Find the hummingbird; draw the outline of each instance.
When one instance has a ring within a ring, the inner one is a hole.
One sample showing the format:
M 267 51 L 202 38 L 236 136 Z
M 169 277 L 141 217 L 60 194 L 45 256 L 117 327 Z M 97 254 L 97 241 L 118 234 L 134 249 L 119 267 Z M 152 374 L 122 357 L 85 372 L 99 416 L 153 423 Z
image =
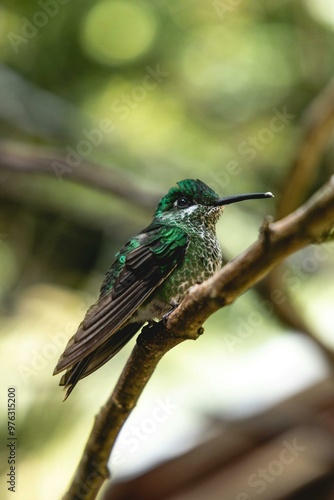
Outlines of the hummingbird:
M 54 375 L 66 370 L 60 381 L 60 385 L 65 387 L 66 393 L 64 400 L 69 396 L 78 381 L 91 374 L 114 356 L 140 329 L 145 323 L 163 319 L 178 306 L 191 286 L 203 282 L 221 268 L 223 261 L 221 249 L 216 234 L 216 224 L 226 205 L 246 200 L 274 197 L 271 192 L 242 194 L 220 198 L 208 185 L 197 179 L 186 179 L 177 183 L 159 202 L 152 221 L 146 228 L 130 239 L 116 255 L 113 263 L 107 273 L 101 287 L 98 300 L 89 308 L 77 331 L 69 341 L 54 370 Z

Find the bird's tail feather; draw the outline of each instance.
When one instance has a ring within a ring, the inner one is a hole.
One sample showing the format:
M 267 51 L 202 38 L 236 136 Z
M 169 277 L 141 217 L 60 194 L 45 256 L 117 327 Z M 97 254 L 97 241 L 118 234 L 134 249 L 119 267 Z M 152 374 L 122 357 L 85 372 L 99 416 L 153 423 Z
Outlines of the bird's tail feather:
M 64 386 L 66 390 L 64 400 L 66 400 L 78 382 L 95 371 L 113 357 L 138 331 L 142 326 L 144 322 L 138 322 L 136 323 L 130 323 L 112 335 L 109 339 L 88 355 L 68 369 L 62 377 L 59 384 L 60 386 Z

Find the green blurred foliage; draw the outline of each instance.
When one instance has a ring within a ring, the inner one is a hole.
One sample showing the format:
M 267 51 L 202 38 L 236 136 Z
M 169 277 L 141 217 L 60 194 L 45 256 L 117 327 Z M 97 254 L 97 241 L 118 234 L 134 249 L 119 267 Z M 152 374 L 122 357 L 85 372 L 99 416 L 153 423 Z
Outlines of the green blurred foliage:
M 160 195 L 182 178 L 198 176 L 222 195 L 248 191 L 272 190 L 278 196 L 302 136 L 300 119 L 305 108 L 332 77 L 334 54 L 334 22 L 331 2 L 294 1 L 245 2 L 193 0 L 173 1 L 100 0 L 3 1 L 0 10 L 0 131 L 2 138 L 20 151 L 37 152 L 42 145 L 79 156 L 78 165 L 71 164 L 72 172 L 85 160 L 93 160 L 130 177 L 140 187 Z M 58 498 L 72 474 L 94 414 L 109 392 L 125 360 L 128 350 L 81 385 L 65 407 L 60 404 L 61 392 L 51 374 L 59 354 L 94 297 L 113 256 L 127 238 L 150 222 L 150 211 L 131 202 L 74 183 L 70 171 L 60 177 L 9 174 L 0 178 L 0 284 L 2 320 L 1 349 L 6 358 L 2 366 L 4 382 L 18 386 L 19 416 L 20 489 L 17 498 L 27 499 Z M 220 330 L 232 333 L 238 319 L 262 307 L 253 291 L 227 311 L 222 311 L 208 322 L 206 338 L 200 346 L 185 346 L 172 353 L 152 386 L 152 395 L 177 384 L 186 387 L 187 372 L 195 373 L 199 358 L 191 361 L 201 349 L 201 363 L 225 360 L 237 354 L 227 351 Z M 226 255 L 235 255 L 255 239 L 260 221 L 265 213 L 274 213 L 273 204 L 258 202 L 230 209 L 217 229 Z M 235 348 L 247 351 L 283 329 L 274 318 L 268 318 L 256 333 Z M 332 146 L 323 158 L 315 188 L 328 177 L 334 159 Z M 318 291 L 323 289 L 333 258 L 333 253 L 316 268 Z M 304 271 L 299 302 L 307 305 L 307 275 Z M 322 292 L 310 321 L 321 309 Z M 1 443 L 7 437 L 1 427 Z

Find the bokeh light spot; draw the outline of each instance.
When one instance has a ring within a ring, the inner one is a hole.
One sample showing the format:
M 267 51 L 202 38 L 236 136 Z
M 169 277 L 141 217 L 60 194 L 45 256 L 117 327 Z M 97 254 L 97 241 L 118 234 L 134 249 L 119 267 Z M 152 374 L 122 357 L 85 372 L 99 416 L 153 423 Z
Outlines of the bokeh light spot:
M 152 11 L 145 5 L 139 2 L 124 0 L 115 1 L 103 0 L 96 4 L 89 12 L 84 20 L 82 27 L 82 41 L 84 49 L 92 59 L 104 64 L 111 65 L 116 65 L 128 62 L 141 56 L 150 48 L 155 36 L 157 25 L 156 18 Z
M 333 4 L 332 0 L 317 0 L 317 3 L 313 0 L 306 0 L 306 6 L 310 13 L 316 20 L 325 25 L 326 25 L 334 30 L 334 13 Z

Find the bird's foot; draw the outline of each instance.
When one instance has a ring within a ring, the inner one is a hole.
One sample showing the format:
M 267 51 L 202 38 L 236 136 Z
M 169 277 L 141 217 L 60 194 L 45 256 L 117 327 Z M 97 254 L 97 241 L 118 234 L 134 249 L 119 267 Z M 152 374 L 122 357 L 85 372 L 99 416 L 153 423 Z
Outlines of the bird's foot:
M 169 316 L 179 305 L 179 303 L 175 301 L 170 302 L 171 308 L 167 313 L 163 315 L 162 320 L 165 327 Z

